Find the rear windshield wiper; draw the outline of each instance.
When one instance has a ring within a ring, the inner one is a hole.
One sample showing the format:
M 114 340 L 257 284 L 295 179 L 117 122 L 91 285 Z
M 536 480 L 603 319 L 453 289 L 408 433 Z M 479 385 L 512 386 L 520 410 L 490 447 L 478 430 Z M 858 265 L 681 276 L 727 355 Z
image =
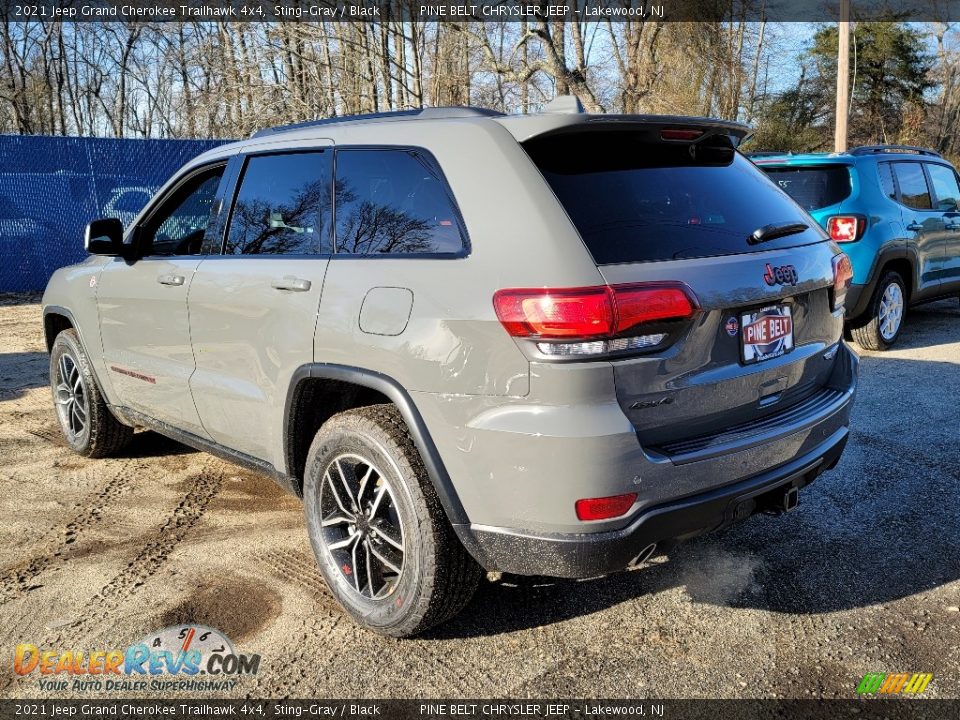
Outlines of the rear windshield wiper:
M 808 224 L 800 222 L 791 222 L 789 223 L 769 224 L 756 229 L 752 234 L 747 237 L 747 242 L 752 245 L 758 244 L 778 238 L 803 232 L 809 228 Z

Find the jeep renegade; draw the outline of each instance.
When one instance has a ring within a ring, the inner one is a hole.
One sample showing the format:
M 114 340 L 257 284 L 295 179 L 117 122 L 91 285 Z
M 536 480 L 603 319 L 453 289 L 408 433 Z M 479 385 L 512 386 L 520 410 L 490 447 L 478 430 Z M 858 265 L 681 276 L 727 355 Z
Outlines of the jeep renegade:
M 908 305 L 960 295 L 960 185 L 955 169 L 935 151 L 915 147 L 882 145 L 858 147 L 844 154 L 763 155 L 754 162 L 809 212 L 850 255 L 854 275 L 847 297 L 847 320 L 853 339 L 865 349 L 884 350 L 896 343 Z

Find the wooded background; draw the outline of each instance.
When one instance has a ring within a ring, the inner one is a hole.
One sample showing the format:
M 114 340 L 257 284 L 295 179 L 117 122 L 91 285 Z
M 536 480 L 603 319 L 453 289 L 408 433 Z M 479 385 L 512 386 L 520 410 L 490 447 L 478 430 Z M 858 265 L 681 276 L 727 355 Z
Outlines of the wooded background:
M 752 149 L 832 150 L 837 25 L 809 26 L 799 42 L 797 26 L 758 22 L 516 22 L 414 23 L 384 18 L 375 23 L 12 23 L 3 19 L 0 76 L 0 133 L 172 138 L 243 137 L 264 126 L 339 115 L 445 105 L 473 104 L 509 112 L 535 111 L 556 94 L 576 93 L 589 111 L 688 114 L 740 119 L 758 128 Z M 948 23 L 856 23 L 851 42 L 852 94 L 850 145 L 887 142 L 929 145 L 955 158 L 960 152 L 960 28 Z

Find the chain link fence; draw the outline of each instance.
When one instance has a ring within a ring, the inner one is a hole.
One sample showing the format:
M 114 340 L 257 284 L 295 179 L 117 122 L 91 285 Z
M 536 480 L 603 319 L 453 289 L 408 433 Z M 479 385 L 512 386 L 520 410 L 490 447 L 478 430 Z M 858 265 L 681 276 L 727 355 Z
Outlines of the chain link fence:
M 0 292 L 42 291 L 50 276 L 58 268 L 84 259 L 83 234 L 85 226 L 90 220 L 101 217 L 115 217 L 128 224 L 164 182 L 188 160 L 224 142 L 220 140 L 147 140 L 34 136 L 0 136 Z

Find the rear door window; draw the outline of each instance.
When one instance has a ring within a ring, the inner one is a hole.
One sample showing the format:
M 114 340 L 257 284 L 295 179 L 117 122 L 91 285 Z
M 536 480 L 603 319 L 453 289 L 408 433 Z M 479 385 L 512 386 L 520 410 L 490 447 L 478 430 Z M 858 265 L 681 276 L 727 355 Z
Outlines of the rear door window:
M 766 167 L 762 168 L 773 181 L 796 201 L 800 206 L 809 211 L 813 211 L 840 203 L 850 195 L 851 191 L 850 171 L 848 166 L 838 164 L 803 167 Z
M 569 215 L 596 262 L 600 265 L 726 255 L 790 247 L 821 241 L 824 236 L 815 228 L 816 223 L 745 157 L 735 152 L 728 139 L 716 136 L 695 144 L 662 142 L 643 131 L 607 130 L 544 136 L 528 141 L 523 145 Z M 753 245 L 747 238 L 763 225 L 805 223 L 809 230 Z
M 929 163 L 927 166 L 937 203 L 937 210 L 948 212 L 957 210 L 960 199 L 960 192 L 956 175 L 952 169 L 943 165 Z
M 909 207 L 920 210 L 929 210 L 933 209 L 931 197 L 922 165 L 917 162 L 898 162 L 892 164 L 899 188 L 901 203 Z
M 401 148 L 375 149 L 338 149 L 336 165 L 336 250 L 338 254 L 365 255 L 408 254 L 460 254 L 465 246 L 459 213 L 447 188 L 445 180 L 431 158 L 421 151 Z
M 291 254 L 306 255 L 330 252 L 330 211 L 332 196 L 332 150 L 250 156 L 242 173 L 231 216 L 225 254 L 245 255 L 260 254 Z

